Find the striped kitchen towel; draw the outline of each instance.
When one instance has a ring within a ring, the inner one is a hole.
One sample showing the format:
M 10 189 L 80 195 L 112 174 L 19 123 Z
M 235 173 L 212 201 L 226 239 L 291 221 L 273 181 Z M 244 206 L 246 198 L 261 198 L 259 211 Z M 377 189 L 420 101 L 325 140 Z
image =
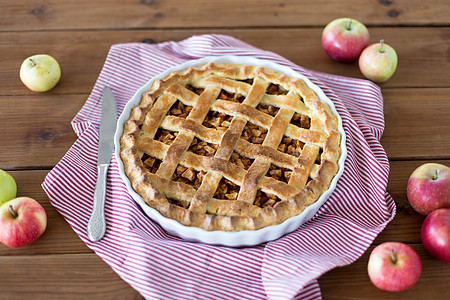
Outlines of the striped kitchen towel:
M 388 159 L 379 141 L 384 128 L 383 100 L 379 87 L 369 81 L 320 73 L 305 69 L 272 52 L 264 51 L 229 36 L 219 35 L 200 35 L 178 42 L 166 42 L 158 44 L 137 43 L 112 45 L 103 68 L 95 85 L 85 104 L 71 123 L 79 138 L 62 159 L 49 173 L 43 183 L 43 187 L 53 205 L 85 243 L 128 283 L 147 299 L 321 299 L 321 294 L 317 278 L 333 268 L 350 264 L 362 255 L 395 214 L 395 203 L 386 191 L 389 169 Z M 102 87 L 111 86 L 117 101 L 118 115 L 138 88 L 154 76 L 171 67 L 192 59 L 224 55 L 250 56 L 275 62 L 287 66 L 308 77 L 325 92 L 334 103 L 342 119 L 347 138 L 348 153 L 344 172 L 333 193 L 312 219 L 293 232 L 277 240 L 252 247 L 233 248 L 188 242 L 167 233 L 144 214 L 128 193 L 119 175 L 116 157 L 114 157 L 108 173 L 105 211 L 107 226 L 105 237 L 99 242 L 93 243 L 87 238 L 86 229 L 93 203 L 93 196 L 97 172 L 96 168 Z

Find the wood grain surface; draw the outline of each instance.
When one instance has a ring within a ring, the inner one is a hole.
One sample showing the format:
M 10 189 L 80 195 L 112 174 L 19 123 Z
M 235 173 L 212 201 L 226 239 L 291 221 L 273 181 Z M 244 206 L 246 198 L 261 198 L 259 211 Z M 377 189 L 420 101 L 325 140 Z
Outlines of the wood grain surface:
M 0 1 L 0 168 L 9 172 L 17 182 L 19 196 L 33 197 L 44 206 L 48 215 L 48 228 L 42 237 L 27 247 L 14 250 L 0 244 L 0 299 L 143 299 L 140 295 L 126 283 L 100 258 L 85 245 L 51 204 L 41 186 L 46 175 L 77 139 L 70 122 L 87 99 L 112 44 L 147 41 L 154 42 L 177 41 L 199 34 L 221 34 L 233 36 L 262 49 L 275 52 L 304 67 L 333 74 L 363 78 L 356 63 L 342 64 L 330 60 L 322 49 L 320 38 L 324 26 L 333 19 L 346 16 L 358 19 L 368 26 L 372 43 L 383 39 L 397 50 L 400 62 L 393 78 L 380 86 L 384 97 L 385 131 L 381 141 L 389 158 L 391 166 L 387 190 L 395 199 L 398 214 L 363 255 L 351 265 L 334 269 L 319 278 L 323 299 L 450 299 L 450 266 L 430 256 L 421 245 L 420 228 L 425 217 L 416 213 L 409 204 L 406 195 L 406 183 L 413 170 L 425 162 L 437 162 L 450 166 L 450 7 L 447 0 L 420 1 L 416 0 L 349 0 L 261 1 L 151 0 L 34 1 L 28 0 Z M 386 241 L 399 241 L 409 244 L 418 252 L 423 264 L 422 277 L 412 289 L 398 293 L 383 292 L 372 285 L 367 274 L 367 264 L 370 252 L 375 246 Z M 55 89 L 46 93 L 34 93 L 25 88 L 18 77 L 20 65 L 27 56 L 38 53 L 49 53 L 59 60 L 62 70 L 62 79 Z
M 427 1 L 415 0 L 365 0 L 353 1 L 331 0 L 251 0 L 243 2 L 239 0 L 218 1 L 198 0 L 143 0 L 129 1 L 125 0 L 67 1 L 49 0 L 40 2 L 23 0 L 12 3 L 0 4 L 3 15 L 1 21 L 2 31 L 41 30 L 105 29 L 142 28 L 230 28 L 255 27 L 322 26 L 335 18 L 344 16 L 362 20 L 365 24 L 381 26 L 403 25 L 424 26 L 449 25 L 448 10 L 444 9 L 449 3 L 445 0 L 431 0 Z

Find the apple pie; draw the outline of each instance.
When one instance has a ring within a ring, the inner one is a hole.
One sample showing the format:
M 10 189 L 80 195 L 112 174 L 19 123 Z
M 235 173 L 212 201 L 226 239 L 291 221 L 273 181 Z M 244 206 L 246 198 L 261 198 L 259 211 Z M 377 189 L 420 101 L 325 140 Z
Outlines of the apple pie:
M 229 231 L 254 230 L 280 223 L 300 213 L 319 198 L 329 187 L 338 170 L 337 162 L 341 154 L 338 126 L 339 120 L 327 104 L 321 101 L 311 88 L 303 81 L 264 67 L 246 65 L 210 63 L 171 73 L 165 78 L 154 81 L 149 91 L 143 93 L 140 103 L 131 110 L 129 119 L 125 122 L 120 140 L 120 154 L 125 173 L 133 188 L 146 204 L 160 212 L 164 217 L 173 219 L 184 225 L 198 227 L 208 231 L 217 230 Z

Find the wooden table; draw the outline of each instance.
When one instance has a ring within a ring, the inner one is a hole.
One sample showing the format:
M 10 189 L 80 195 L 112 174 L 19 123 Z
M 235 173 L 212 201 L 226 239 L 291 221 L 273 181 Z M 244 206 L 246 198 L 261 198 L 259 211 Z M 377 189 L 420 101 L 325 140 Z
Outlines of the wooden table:
M 397 215 L 363 256 L 351 265 L 333 270 L 321 277 L 319 281 L 324 299 L 450 299 L 450 265 L 437 260 L 426 253 L 421 243 L 419 231 L 424 217 L 414 212 L 408 203 L 405 190 L 408 177 L 415 168 L 425 162 L 436 162 L 450 165 L 450 7 L 447 0 L 331 0 L 327 1 L 263 0 L 245 2 L 241 0 L 214 1 L 146 0 L 48 1 L 2 0 L 0 4 L 0 168 L 9 172 L 18 183 L 18 196 L 32 196 L 44 206 L 48 214 L 48 227 L 44 235 L 32 245 L 19 249 L 10 249 L 0 244 L 0 299 L 137 299 L 142 298 L 83 243 L 51 205 L 41 186 L 45 176 L 77 139 L 69 123 L 85 101 L 99 73 L 110 46 L 115 43 L 138 42 L 148 38 L 158 42 L 171 40 L 178 41 L 195 34 L 216 33 L 231 35 L 260 48 L 273 51 L 304 67 L 334 74 L 362 78 L 356 63 L 348 65 L 331 61 L 322 50 L 320 37 L 323 27 L 334 18 L 345 16 L 355 18 L 368 25 L 372 43 L 383 39 L 397 50 L 399 58 L 398 70 L 392 79 L 381 85 L 385 106 L 386 127 L 382 142 L 391 162 L 391 169 L 388 190 L 397 203 Z M 369 255 L 374 246 L 386 241 L 399 241 L 411 245 L 418 253 L 424 265 L 420 281 L 412 289 L 399 293 L 389 293 L 378 290 L 370 283 L 366 270 Z M 63 74 L 60 84 L 50 92 L 39 94 L 30 92 L 20 81 L 18 74 L 22 60 L 36 53 L 49 53 L 59 60 Z

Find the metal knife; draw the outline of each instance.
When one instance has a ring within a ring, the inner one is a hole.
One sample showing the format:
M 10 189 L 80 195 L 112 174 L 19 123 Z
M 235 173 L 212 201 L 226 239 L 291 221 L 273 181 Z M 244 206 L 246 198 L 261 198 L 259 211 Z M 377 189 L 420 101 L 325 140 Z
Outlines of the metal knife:
M 88 236 L 91 241 L 96 242 L 100 240 L 104 235 L 106 227 L 104 208 L 105 200 L 107 171 L 112 157 L 114 146 L 114 135 L 116 127 L 117 118 L 116 103 L 112 90 L 104 86 L 102 98 L 102 106 L 100 126 L 99 137 L 99 145 L 97 166 L 98 176 L 95 187 L 93 207 L 91 217 L 88 223 L 87 230 Z

